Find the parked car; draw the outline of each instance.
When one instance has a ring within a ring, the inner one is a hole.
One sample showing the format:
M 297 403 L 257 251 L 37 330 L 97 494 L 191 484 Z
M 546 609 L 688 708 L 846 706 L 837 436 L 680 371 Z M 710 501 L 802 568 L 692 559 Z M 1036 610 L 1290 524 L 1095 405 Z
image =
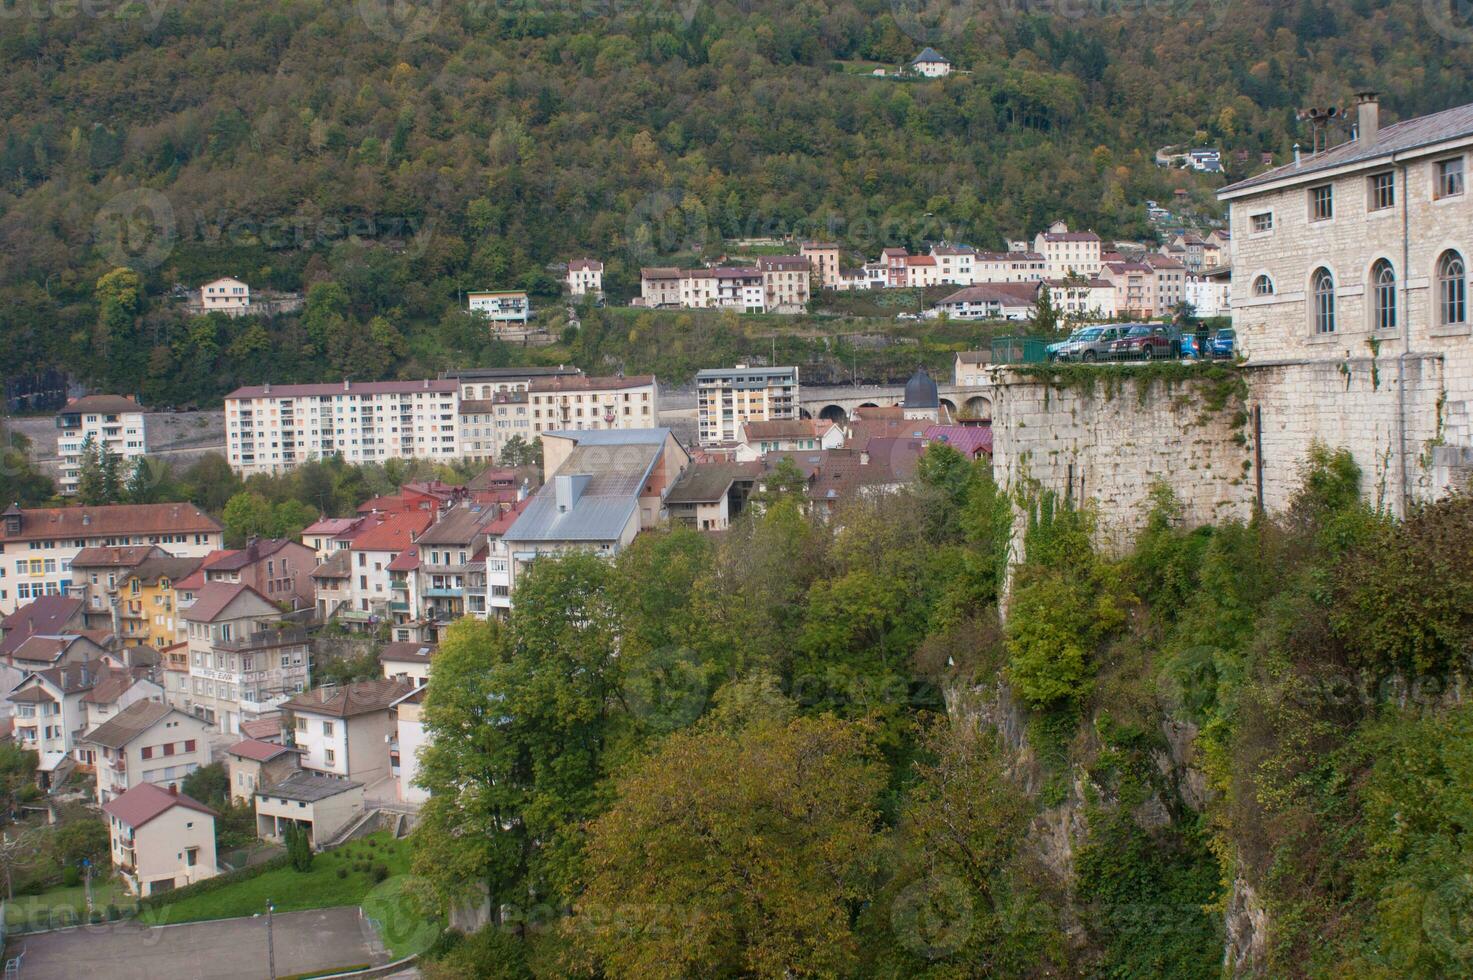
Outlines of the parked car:
M 1106 325 L 1086 328 L 1080 332 L 1077 339 L 1072 338 L 1057 351 L 1054 359 L 1060 361 L 1092 362 L 1108 358 L 1111 345 L 1128 331 L 1129 325 Z
M 1059 351 L 1071 343 L 1078 341 L 1081 337 L 1093 329 L 1099 328 L 1081 328 L 1075 330 L 1064 340 L 1047 345 L 1045 349 L 1045 354 L 1046 360 L 1051 361 L 1056 360 Z
M 1149 360 L 1161 357 L 1174 357 L 1178 345 L 1177 340 L 1170 328 L 1163 324 L 1132 325 L 1121 338 L 1112 342 L 1109 349 L 1109 357 L 1118 360 Z
M 1234 328 L 1221 328 L 1209 339 L 1208 348 L 1211 356 L 1217 358 L 1232 358 L 1236 351 L 1236 336 Z

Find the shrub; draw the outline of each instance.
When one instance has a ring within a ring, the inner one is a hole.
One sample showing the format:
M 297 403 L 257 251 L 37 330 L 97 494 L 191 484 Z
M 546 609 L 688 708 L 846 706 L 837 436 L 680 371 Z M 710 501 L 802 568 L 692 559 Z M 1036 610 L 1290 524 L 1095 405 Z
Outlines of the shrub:
M 62 875 L 62 883 L 64 887 L 74 887 L 81 883 L 81 872 L 77 867 L 69 865 L 63 868 Z
M 384 864 L 381 863 L 374 866 L 372 870 L 372 876 L 375 883 L 381 882 L 385 880 L 389 877 L 389 868 Z
M 340 866 L 336 872 L 336 877 L 339 879 L 346 879 L 348 872 L 348 868 Z
M 287 855 L 291 865 L 296 871 L 304 873 L 310 870 L 315 856 L 305 830 L 293 824 L 286 833 Z

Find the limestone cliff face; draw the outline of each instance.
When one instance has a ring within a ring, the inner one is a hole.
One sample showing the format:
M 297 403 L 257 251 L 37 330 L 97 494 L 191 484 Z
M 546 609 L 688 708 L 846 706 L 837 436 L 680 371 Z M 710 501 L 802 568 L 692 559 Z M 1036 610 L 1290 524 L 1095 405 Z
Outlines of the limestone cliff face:
M 1117 804 L 1112 786 L 1090 780 L 1089 770 L 1102 747 L 1094 733 L 1101 720 L 1098 712 L 1083 722 L 1070 748 L 1066 788 L 1061 801 L 1040 810 L 1030 829 L 1028 841 L 1038 862 L 1054 878 L 1058 893 L 1067 896 L 1061 922 L 1071 942 L 1083 952 L 1089 941 L 1074 896 L 1076 855 L 1089 836 L 1086 800 L 1098 807 Z M 1195 742 L 1199 729 L 1190 722 L 1164 715 L 1159 722 L 1165 748 L 1151 755 L 1163 789 L 1132 808 L 1131 817 L 1144 829 L 1153 830 L 1196 818 L 1214 800 L 1205 775 L 1198 767 Z M 1029 711 L 1015 698 L 1008 683 L 1000 678 L 983 685 L 954 685 L 946 688 L 946 703 L 953 718 L 995 727 L 1012 754 L 1012 775 L 1031 795 L 1042 792 L 1048 776 L 1029 737 Z M 1266 958 L 1268 917 L 1252 884 L 1240 872 L 1233 875 L 1224 906 L 1223 931 L 1223 963 L 1225 975 L 1245 977 L 1261 976 Z

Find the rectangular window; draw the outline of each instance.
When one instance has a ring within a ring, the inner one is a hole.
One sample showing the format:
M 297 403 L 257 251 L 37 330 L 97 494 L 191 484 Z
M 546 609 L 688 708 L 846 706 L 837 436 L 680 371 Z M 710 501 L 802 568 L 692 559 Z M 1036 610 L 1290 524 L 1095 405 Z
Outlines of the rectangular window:
M 1437 199 L 1461 195 L 1464 190 L 1464 161 L 1461 156 L 1437 162 L 1434 166 L 1436 178 L 1435 195 Z
M 326 749 L 324 755 L 326 763 L 330 765 L 335 763 L 335 751 L 332 749 Z
M 1377 211 L 1389 209 L 1395 207 L 1395 186 L 1394 173 L 1389 172 L 1372 175 L 1368 180 L 1369 199 L 1367 208 L 1372 211 Z
M 322 734 L 329 737 L 334 735 L 334 723 L 331 721 L 322 721 Z
M 1323 221 L 1333 219 L 1333 185 L 1322 185 L 1309 189 L 1310 221 Z

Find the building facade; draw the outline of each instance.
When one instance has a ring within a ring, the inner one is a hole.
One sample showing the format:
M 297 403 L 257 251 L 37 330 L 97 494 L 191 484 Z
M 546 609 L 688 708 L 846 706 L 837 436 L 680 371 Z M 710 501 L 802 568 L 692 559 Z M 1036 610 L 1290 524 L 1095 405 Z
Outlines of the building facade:
M 180 707 L 226 734 L 240 734 L 240 723 L 272 715 L 290 696 L 307 688 L 310 666 L 310 642 L 306 631 L 283 618 L 279 608 L 246 584 L 209 583 L 200 588 L 192 604 L 181 613 L 187 629 L 190 682 L 187 700 Z
M 191 503 L 169 503 L 57 508 L 21 508 L 12 504 L 0 517 L 0 594 L 0 613 L 8 614 L 25 603 L 45 595 L 68 595 L 73 584 L 72 562 L 84 548 L 156 545 L 176 557 L 202 557 L 220 547 L 223 527 Z
M 227 457 L 232 469 L 242 475 L 282 473 L 305 461 L 339 457 L 350 463 L 382 462 L 392 458 L 450 460 L 459 457 L 457 384 L 456 380 L 359 382 L 346 380 L 340 384 L 265 385 L 240 388 L 225 397 Z
M 801 408 L 798 367 L 759 368 L 739 363 L 734 369 L 704 369 L 697 374 L 697 418 L 699 443 L 708 446 L 737 442 L 741 423 L 752 421 L 797 420 Z
M 590 296 L 600 297 L 603 293 L 602 277 L 605 268 L 601 261 L 588 258 L 569 261 L 565 282 L 571 296 L 576 297 Z
M 140 404 L 130 398 L 113 395 L 92 395 L 70 401 L 56 416 L 60 465 L 59 491 L 64 495 L 76 494 L 80 480 L 84 451 L 89 443 L 121 459 L 124 473 L 131 471 L 133 461 L 148 453 L 145 414 Z
M 1287 496 L 1296 465 L 1314 439 L 1350 450 L 1363 470 L 1363 491 L 1374 501 L 1403 514 L 1416 502 L 1465 484 L 1473 467 L 1473 338 L 1470 334 L 1468 264 L 1473 253 L 1473 218 L 1466 178 L 1473 152 L 1473 104 L 1383 127 L 1375 95 L 1358 96 L 1356 139 L 1228 186 L 1218 193 L 1231 209 L 1231 310 L 1241 353 L 1265 380 L 1255 390 L 1263 427 L 1263 449 L 1283 459 L 1282 470 L 1265 474 L 1266 497 Z

